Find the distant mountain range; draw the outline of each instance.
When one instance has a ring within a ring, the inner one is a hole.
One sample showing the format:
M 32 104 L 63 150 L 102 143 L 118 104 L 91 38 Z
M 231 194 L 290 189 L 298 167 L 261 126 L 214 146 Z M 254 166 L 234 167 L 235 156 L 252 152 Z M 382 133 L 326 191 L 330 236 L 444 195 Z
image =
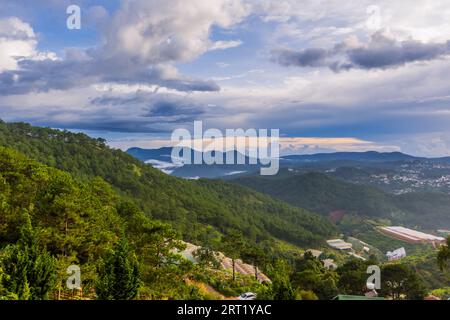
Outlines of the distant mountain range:
M 279 199 L 292 205 L 328 216 L 334 212 L 343 212 L 363 217 L 384 218 L 411 226 L 420 226 L 429 229 L 450 225 L 450 217 L 447 212 L 450 207 L 450 196 L 443 192 L 409 192 L 398 195 L 387 192 L 378 185 L 374 186 L 369 183 L 368 177 L 388 172 L 405 176 L 399 169 L 406 166 L 406 171 L 412 171 L 411 175 L 429 175 L 433 177 L 433 168 L 436 163 L 443 163 L 443 167 L 450 168 L 450 158 L 430 158 L 417 157 L 397 152 L 390 153 L 368 152 L 343 152 L 324 154 L 286 156 L 281 158 L 279 175 L 273 176 L 259 176 L 259 165 L 194 165 L 172 164 L 171 157 L 172 148 L 146 149 L 133 148 L 126 151 L 131 155 L 173 175 L 186 178 L 196 178 L 200 177 L 225 179 Z M 386 186 L 405 183 L 402 179 L 392 180 Z M 438 172 L 433 179 L 438 179 L 443 173 Z M 360 180 L 366 183 L 354 183 L 353 180 Z M 191 149 L 191 157 L 195 154 Z M 166 169 L 172 165 L 171 170 Z
M 308 155 L 296 155 L 282 156 L 280 159 L 280 167 L 299 166 L 335 166 L 339 167 L 346 166 L 377 166 L 385 164 L 389 165 L 396 162 L 403 162 L 424 161 L 438 163 L 450 163 L 450 157 L 434 158 L 416 157 L 399 152 L 383 153 L 372 151 L 366 152 L 349 152 L 323 153 Z M 178 162 L 173 163 L 171 157 L 172 147 L 166 147 L 158 149 L 151 149 L 131 148 L 127 150 L 127 153 L 142 161 L 152 165 L 157 168 L 169 174 L 180 177 L 189 178 L 217 178 L 251 173 L 259 170 L 260 165 L 249 165 L 249 157 L 245 157 L 245 165 L 223 165 L 189 164 L 189 165 Z M 197 151 L 191 150 L 192 158 Z M 234 151 L 236 157 L 238 151 Z M 224 158 L 225 154 L 220 156 Z
M 173 162 L 171 157 L 172 147 L 164 147 L 159 149 L 151 149 L 131 148 L 127 150 L 127 153 L 140 160 L 164 172 L 175 176 L 194 179 L 197 178 L 215 178 L 229 176 L 258 170 L 260 165 L 250 165 L 250 158 L 241 154 L 236 151 L 230 151 L 225 153 L 214 151 L 210 155 L 223 159 L 223 165 L 209 165 L 204 162 L 201 164 L 184 164 L 181 159 L 177 159 Z M 239 157 L 243 157 L 245 164 L 225 164 L 227 158 L 237 159 Z M 190 149 L 190 159 L 194 159 L 195 156 L 201 154 L 201 152 Z
M 291 155 L 282 157 L 284 161 L 301 162 L 327 162 L 344 161 L 367 162 L 397 162 L 406 161 L 404 162 L 413 161 L 427 161 L 439 163 L 450 163 L 450 157 L 445 157 L 431 158 L 414 156 L 399 152 L 385 152 L 385 153 L 373 151 L 368 151 L 366 152 L 347 152 L 325 153 L 321 153 L 309 155 Z
M 366 161 L 375 162 L 398 161 L 406 161 L 425 160 L 428 158 L 416 157 L 399 152 L 383 153 L 378 152 L 374 151 L 370 151 L 366 152 L 345 152 L 327 153 L 323 153 L 308 155 L 293 155 L 281 157 L 286 161 L 299 162 L 319 162 L 344 161 Z

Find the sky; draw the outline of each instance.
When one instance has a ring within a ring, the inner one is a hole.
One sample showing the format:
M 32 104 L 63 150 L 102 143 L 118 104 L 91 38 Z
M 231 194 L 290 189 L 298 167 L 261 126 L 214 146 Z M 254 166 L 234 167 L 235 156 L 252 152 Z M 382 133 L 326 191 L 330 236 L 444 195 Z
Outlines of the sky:
M 6 121 L 24 121 L 37 125 L 83 132 L 95 137 L 105 137 L 111 146 L 124 149 L 134 146 L 153 148 L 169 145 L 172 130 L 192 127 L 195 120 L 202 120 L 205 128 L 232 129 L 280 129 L 282 153 L 309 153 L 343 151 L 399 151 L 415 155 L 434 157 L 450 155 L 450 21 L 450 2 L 443 0 L 349 1 L 333 0 L 121 0 L 0 0 L 0 118 Z M 81 10 L 81 30 L 67 28 L 67 8 L 77 4 Z

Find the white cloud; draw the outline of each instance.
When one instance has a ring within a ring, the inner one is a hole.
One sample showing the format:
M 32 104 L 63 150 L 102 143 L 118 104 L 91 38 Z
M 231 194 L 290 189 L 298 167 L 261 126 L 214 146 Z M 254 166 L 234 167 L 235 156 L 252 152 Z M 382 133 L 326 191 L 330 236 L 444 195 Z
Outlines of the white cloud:
M 107 44 L 102 54 L 124 56 L 143 62 L 152 64 L 189 61 L 199 56 L 212 48 L 219 49 L 240 45 L 239 41 L 225 41 L 213 43 L 210 39 L 210 31 L 215 26 L 222 28 L 230 28 L 241 21 L 249 13 L 248 7 L 239 0 L 194 0 L 187 2 L 182 0 L 164 1 L 155 0 L 151 1 L 145 0 L 137 0 L 135 1 L 125 1 L 122 7 L 112 18 L 112 23 L 106 28 Z
M 17 60 L 20 58 L 28 58 L 36 54 L 36 49 L 37 41 L 33 30 L 29 24 L 25 23 L 19 19 L 14 17 L 12 18 L 6 18 L 0 19 L 0 72 L 7 70 L 13 70 L 18 68 Z
M 268 22 L 279 22 L 274 35 L 276 39 L 292 36 L 292 40 L 297 40 L 300 46 L 309 40 L 316 45 L 322 45 L 327 42 L 331 43 L 343 40 L 340 36 L 346 36 L 349 32 L 362 37 L 369 37 L 379 29 L 367 28 L 367 22 L 376 14 L 376 19 L 380 22 L 379 27 L 400 41 L 410 40 L 412 39 L 423 42 L 442 42 L 448 40 L 450 32 L 450 7 L 447 0 L 419 0 L 412 2 L 408 0 L 361 0 L 357 1 L 325 0 L 282 0 L 278 1 L 268 0 L 258 1 L 253 2 L 254 11 L 261 16 L 262 20 Z M 378 11 L 368 11 L 368 7 L 378 7 Z
M 38 42 L 34 30 L 29 24 L 24 22 L 16 17 L 10 17 L 6 18 L 0 18 L 0 73 L 7 70 L 19 70 L 19 62 L 26 59 L 35 61 L 52 60 L 56 60 L 57 58 L 55 53 L 51 52 L 41 52 L 37 50 L 37 44 Z
M 230 65 L 229 63 L 221 62 L 217 62 L 216 65 L 220 68 L 226 68 L 230 66 Z
M 239 47 L 242 43 L 242 41 L 238 40 L 233 40 L 229 41 L 215 41 L 209 49 L 210 50 L 223 50 L 231 48 Z
M 400 151 L 400 147 L 393 145 L 387 145 L 355 138 L 318 138 L 293 137 L 289 138 L 280 138 L 280 150 L 283 155 L 294 154 L 311 154 L 323 152 L 359 152 L 370 151 L 389 152 Z
M 227 81 L 236 79 L 245 78 L 249 76 L 257 74 L 261 74 L 265 72 L 264 70 L 258 69 L 253 69 L 255 70 L 250 70 L 243 73 L 238 74 L 234 75 L 224 76 L 212 77 L 211 80 L 219 82 L 222 81 Z
M 26 56 L 18 63 L 11 59 L 11 53 L 7 52 L 7 57 L 3 59 L 4 68 L 21 68 L 17 74 L 9 72 L 0 73 L 1 94 L 11 93 L 19 94 L 37 90 L 42 91 L 54 89 L 64 90 L 77 86 L 86 86 L 97 83 L 105 82 L 153 84 L 182 91 L 216 91 L 220 89 L 215 83 L 200 80 L 178 74 L 174 64 L 188 61 L 197 58 L 209 50 L 224 49 L 239 46 L 241 41 L 211 41 L 210 36 L 213 27 L 230 28 L 241 21 L 248 13 L 247 7 L 239 0 L 213 0 L 206 2 L 202 0 L 193 0 L 187 4 L 181 0 L 166 1 L 154 0 L 138 0 L 132 1 L 124 0 L 121 6 L 108 21 L 106 18 L 100 26 L 104 41 L 96 47 L 85 50 L 79 49 L 66 50 L 66 59 L 53 63 L 36 63 L 51 55 L 36 54 L 35 57 L 30 56 L 36 45 L 34 34 L 28 25 L 19 24 L 18 30 L 33 40 L 24 44 L 24 49 L 14 43 L 13 48 Z M 106 13 L 98 8 L 92 12 L 100 12 L 100 16 L 105 17 Z M 6 49 L 11 48 L 5 45 Z

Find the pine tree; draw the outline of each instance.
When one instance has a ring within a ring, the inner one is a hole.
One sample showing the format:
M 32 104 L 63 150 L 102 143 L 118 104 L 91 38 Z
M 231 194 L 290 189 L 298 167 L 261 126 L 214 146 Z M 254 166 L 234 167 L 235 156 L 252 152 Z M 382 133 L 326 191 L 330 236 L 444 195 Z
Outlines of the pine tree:
M 277 260 L 271 272 L 272 280 L 272 292 L 274 300 L 295 300 L 295 292 L 292 286 L 290 279 L 290 275 L 292 271 L 290 267 L 286 261 L 282 260 Z
M 380 294 L 384 296 L 390 297 L 395 300 L 407 299 L 408 300 L 422 300 L 426 294 L 426 289 L 423 282 L 414 270 L 403 264 L 386 264 L 382 270 L 382 280 Z
M 223 249 L 224 253 L 232 260 L 232 269 L 233 281 L 237 280 L 236 279 L 235 263 L 237 259 L 239 259 L 243 251 L 245 245 L 243 236 L 241 232 L 234 230 L 230 230 L 224 237 L 222 241 Z
M 139 265 L 134 252 L 130 249 L 126 240 L 121 239 L 115 247 L 115 250 L 106 257 L 100 265 L 98 270 L 99 278 L 96 284 L 96 291 L 98 299 L 103 300 L 129 300 L 135 298 L 137 295 L 140 284 L 139 273 Z
M 254 272 L 255 280 L 258 280 L 258 268 L 266 262 L 265 255 L 265 254 L 260 247 L 247 245 L 243 253 L 243 258 L 253 265 L 254 269 Z
M 3 280 L 3 285 L 8 291 L 17 295 L 18 299 L 23 300 L 38 300 L 47 299 L 49 293 L 52 289 L 54 284 L 56 271 L 56 260 L 44 249 L 39 248 L 38 243 L 27 212 L 23 212 L 23 219 L 24 223 L 21 229 L 21 235 L 17 244 L 9 246 L 5 249 L 5 253 L 1 263 L 2 268 L 7 276 Z
M 443 271 L 447 268 L 448 268 L 448 261 L 450 261 L 450 237 L 448 237 L 446 243 L 446 245 L 441 246 L 437 256 L 437 260 L 439 268 Z

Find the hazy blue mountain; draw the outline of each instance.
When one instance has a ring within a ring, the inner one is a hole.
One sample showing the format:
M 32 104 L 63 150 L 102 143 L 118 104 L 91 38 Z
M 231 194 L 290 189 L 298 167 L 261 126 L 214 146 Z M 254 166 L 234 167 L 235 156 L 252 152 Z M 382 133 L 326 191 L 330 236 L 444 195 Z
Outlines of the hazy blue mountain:
M 308 155 L 294 155 L 286 156 L 282 157 L 284 161 L 295 162 L 326 162 L 347 160 L 348 161 L 375 162 L 398 161 L 405 161 L 424 160 L 427 158 L 417 157 L 398 152 L 384 153 L 373 151 L 369 151 L 367 152 L 347 152 L 327 153 L 323 153 Z
M 294 155 L 284 156 L 280 158 L 280 168 L 299 167 L 304 167 L 314 169 L 322 168 L 359 167 L 380 167 L 389 168 L 400 163 L 419 162 L 426 161 L 432 163 L 437 162 L 450 163 L 450 158 L 443 158 L 429 159 L 421 157 L 416 157 L 398 152 L 384 153 L 371 151 L 367 152 L 349 152 L 327 153 L 308 155 Z M 151 149 L 131 148 L 127 150 L 127 153 L 142 161 L 152 165 L 157 168 L 165 172 L 179 177 L 190 178 L 225 178 L 236 175 L 254 173 L 258 173 L 260 165 L 250 165 L 249 157 L 245 157 L 245 164 L 222 165 L 192 164 L 184 164 L 180 161 L 172 162 L 171 155 L 172 149 L 170 146 L 158 149 Z M 238 151 L 229 151 L 228 153 L 234 152 L 234 159 L 236 159 Z M 218 152 L 220 158 L 225 159 L 225 154 Z M 197 151 L 190 150 L 192 159 Z
M 128 149 L 126 152 L 136 158 L 144 162 L 151 159 L 156 160 L 163 161 L 167 161 L 167 162 L 171 161 L 171 156 L 172 148 L 170 147 L 165 147 L 157 149 L 145 149 L 135 147 Z
M 212 156 L 223 159 L 224 165 L 209 165 L 204 162 L 201 164 L 184 164 L 181 160 L 177 159 L 173 162 L 171 157 L 172 147 L 165 147 L 158 149 L 151 149 L 131 148 L 127 150 L 128 154 L 161 170 L 172 175 L 185 178 L 214 178 L 225 177 L 244 173 L 253 172 L 259 170 L 260 166 L 259 164 L 250 164 L 250 158 L 246 156 L 244 158 L 245 164 L 225 164 L 227 157 L 235 159 L 243 155 L 235 151 L 229 151 L 225 153 L 213 151 Z M 192 159 L 201 152 L 189 149 L 191 159 Z

